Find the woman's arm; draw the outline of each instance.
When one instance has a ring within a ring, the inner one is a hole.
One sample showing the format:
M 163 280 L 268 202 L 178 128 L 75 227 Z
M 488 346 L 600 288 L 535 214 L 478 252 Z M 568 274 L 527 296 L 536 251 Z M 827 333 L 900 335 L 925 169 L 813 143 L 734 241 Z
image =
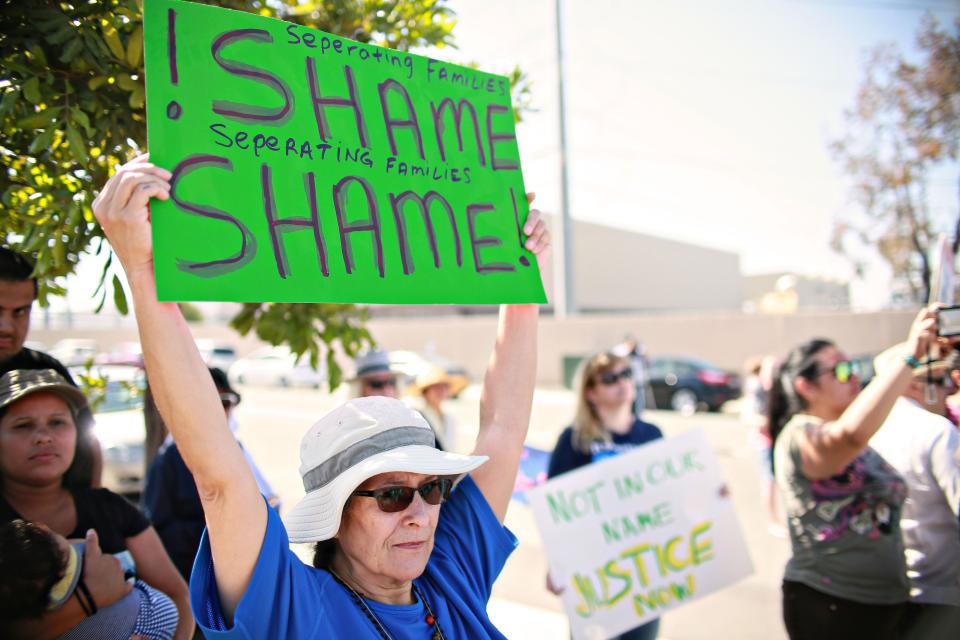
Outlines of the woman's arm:
M 106 184 L 94 203 L 94 212 L 124 268 L 132 292 L 146 368 L 158 408 L 195 480 L 203 506 L 215 565 L 217 587 L 225 618 L 228 622 L 250 579 L 266 529 L 266 508 L 241 451 L 229 429 L 213 382 L 177 305 L 158 302 L 154 275 L 149 202 L 150 198 L 169 199 L 171 173 L 151 164 L 144 154 L 124 165 Z
M 479 433 L 473 454 L 489 456 L 489 461 L 473 471 L 471 475 L 500 521 L 504 520 L 512 493 L 525 439 L 529 425 L 536 372 L 538 308 L 536 304 L 501 305 L 497 338 L 484 380 L 480 406 Z M 542 274 L 548 259 L 550 236 L 538 211 L 532 210 L 524 226 L 524 232 L 528 237 L 525 247 L 536 255 Z
M 798 442 L 803 475 L 812 480 L 819 480 L 828 478 L 839 473 L 866 448 L 871 437 L 879 430 L 897 399 L 906 389 L 912 377 L 912 369 L 906 362 L 902 362 L 877 376 L 861 392 L 837 420 L 812 427 L 801 433 Z M 915 317 L 907 343 L 914 358 L 918 360 L 926 356 L 928 346 L 936 339 L 936 320 L 933 308 L 925 308 Z
M 174 639 L 179 640 L 189 640 L 193 635 L 195 627 L 189 601 L 189 591 L 187 585 L 168 556 L 159 537 L 153 527 L 149 527 L 140 533 L 126 539 L 126 544 L 136 563 L 137 573 L 146 583 L 169 596 L 177 608 L 179 617 Z

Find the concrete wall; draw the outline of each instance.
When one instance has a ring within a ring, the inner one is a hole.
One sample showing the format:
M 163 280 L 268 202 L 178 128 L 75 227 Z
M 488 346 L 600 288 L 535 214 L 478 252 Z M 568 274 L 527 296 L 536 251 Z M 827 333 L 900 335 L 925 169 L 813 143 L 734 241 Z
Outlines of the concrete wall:
M 548 316 L 542 320 L 539 341 L 539 381 L 544 384 L 557 384 L 562 382 L 562 356 L 586 354 L 607 348 L 630 332 L 644 343 L 651 355 L 672 354 L 698 356 L 725 368 L 738 371 L 749 356 L 770 353 L 782 355 L 800 341 L 817 336 L 834 339 L 848 354 L 874 353 L 905 339 L 913 312 L 887 312 L 868 314 L 824 312 L 781 316 L 751 315 L 731 313 L 652 315 L 587 315 L 560 321 Z M 496 316 L 449 316 L 429 318 L 396 318 L 372 320 L 369 326 L 377 340 L 387 348 L 434 352 L 464 365 L 479 379 L 485 369 L 496 331 Z M 49 347 L 62 338 L 94 338 L 104 350 L 117 343 L 137 339 L 135 328 L 106 326 L 102 330 L 52 331 L 35 328 L 30 335 L 31 340 L 41 341 Z M 242 356 L 260 345 L 255 338 L 240 338 L 227 327 L 202 326 L 195 329 L 195 336 L 222 339 L 234 343 Z
M 738 254 L 576 220 L 573 225 L 575 298 L 578 308 L 593 311 L 639 310 L 722 310 L 739 311 L 742 303 L 741 277 Z
M 752 304 L 754 308 L 761 308 L 763 297 L 775 291 L 777 283 L 782 276 L 790 275 L 794 279 L 798 305 L 800 309 L 814 310 L 835 309 L 842 310 L 849 309 L 850 303 L 849 283 L 839 280 L 827 279 L 780 272 L 771 274 L 761 274 L 743 277 L 743 295 L 744 301 Z
M 833 339 L 849 354 L 874 353 L 905 339 L 914 314 L 910 312 L 888 312 L 869 314 L 836 313 L 807 313 L 790 316 L 745 315 L 740 313 L 648 316 L 626 315 L 590 315 L 559 321 L 549 317 L 542 321 L 539 340 L 539 379 L 541 383 L 556 384 L 562 381 L 562 356 L 590 353 L 608 348 L 630 333 L 643 342 L 651 355 L 670 354 L 698 356 L 727 369 L 739 371 L 747 357 L 769 353 L 782 355 L 799 342 L 817 336 Z M 388 348 L 436 352 L 463 364 L 477 376 L 484 370 L 495 332 L 495 321 L 491 318 L 422 319 L 416 322 L 375 321 L 370 324 L 375 336 Z

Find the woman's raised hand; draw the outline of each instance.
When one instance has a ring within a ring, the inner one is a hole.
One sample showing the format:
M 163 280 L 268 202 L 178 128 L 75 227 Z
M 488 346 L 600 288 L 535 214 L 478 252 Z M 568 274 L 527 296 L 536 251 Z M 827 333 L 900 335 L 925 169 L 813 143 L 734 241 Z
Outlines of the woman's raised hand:
M 528 236 L 524 244 L 525 248 L 535 254 L 542 275 L 549 260 L 551 241 L 551 237 L 540 211 L 536 209 L 531 209 L 523 227 L 523 232 Z M 531 192 L 526 194 L 530 205 L 535 198 L 535 194 Z
M 909 333 L 907 344 L 911 350 L 911 354 L 918 360 L 925 357 L 929 348 L 937 341 L 937 329 L 936 306 L 922 308 L 913 321 Z
M 120 167 L 105 185 L 93 203 L 94 214 L 104 231 L 114 251 L 121 261 L 127 274 L 142 269 L 152 269 L 152 243 L 149 204 L 150 197 L 166 200 L 170 197 L 170 172 L 150 163 L 148 154 L 143 154 Z

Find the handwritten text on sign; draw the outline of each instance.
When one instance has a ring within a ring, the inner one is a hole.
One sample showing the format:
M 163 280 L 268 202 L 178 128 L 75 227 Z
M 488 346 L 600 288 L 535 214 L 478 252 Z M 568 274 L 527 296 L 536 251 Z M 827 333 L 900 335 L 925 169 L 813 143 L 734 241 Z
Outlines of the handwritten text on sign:
M 258 301 L 449 302 L 480 303 L 545 301 L 537 265 L 523 246 L 522 224 L 528 214 L 507 78 L 354 41 L 261 16 L 175 0 L 147 0 L 144 10 L 148 123 L 151 160 L 173 171 L 171 200 L 152 204 L 158 289 L 162 299 Z
M 702 432 L 694 431 L 666 440 L 660 440 L 614 458 L 607 459 L 555 478 L 527 493 L 543 538 L 553 578 L 565 586 L 562 596 L 574 636 L 579 640 L 612 638 L 686 602 L 722 588 L 752 573 L 752 566 L 729 499 L 720 494 L 723 484 L 715 458 Z

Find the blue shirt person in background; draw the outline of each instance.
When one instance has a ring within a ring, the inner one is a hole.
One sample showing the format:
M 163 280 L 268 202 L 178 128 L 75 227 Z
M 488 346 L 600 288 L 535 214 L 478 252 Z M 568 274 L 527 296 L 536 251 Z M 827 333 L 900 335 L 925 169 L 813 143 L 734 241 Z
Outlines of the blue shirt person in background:
M 578 376 L 576 413 L 573 423 L 562 432 L 549 461 L 547 477 L 554 477 L 600 460 L 615 456 L 625 451 L 663 437 L 659 428 L 640 419 L 634 412 L 636 393 L 630 362 L 624 357 L 605 352 L 596 355 L 585 361 Z M 660 619 L 655 619 L 618 636 L 619 640 L 651 640 L 657 637 Z M 554 583 L 548 574 L 547 587 L 557 595 L 562 591 L 562 587 Z

